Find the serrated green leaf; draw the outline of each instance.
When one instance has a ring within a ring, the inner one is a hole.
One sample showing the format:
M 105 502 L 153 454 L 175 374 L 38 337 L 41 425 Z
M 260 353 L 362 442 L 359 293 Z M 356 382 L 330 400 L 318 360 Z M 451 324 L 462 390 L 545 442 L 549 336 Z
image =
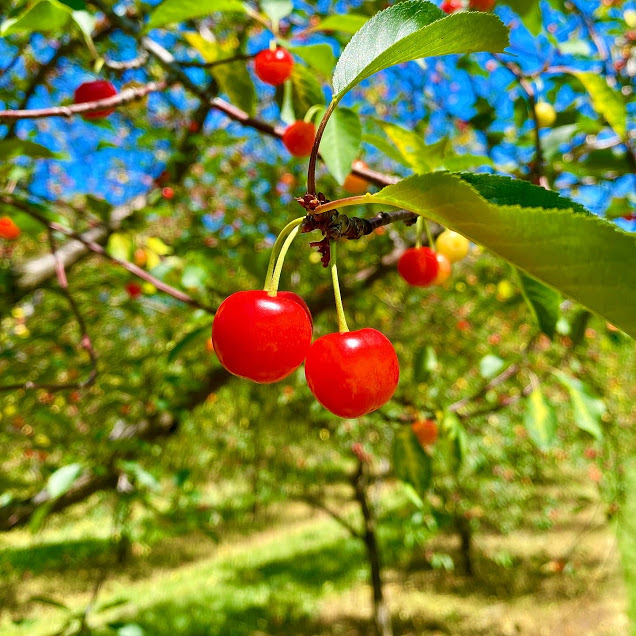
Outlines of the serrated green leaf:
M 540 389 L 537 388 L 532 391 L 527 400 L 524 418 L 524 423 L 529 436 L 533 442 L 540 450 L 545 451 L 549 449 L 553 444 L 556 438 L 557 424 L 557 418 L 555 410 L 543 395 Z
M 394 470 L 397 477 L 402 481 L 411 485 L 420 497 L 428 491 L 432 476 L 431 458 L 424 450 L 411 429 L 407 427 L 396 432 L 393 450 Z
M 4 161 L 21 156 L 37 159 L 60 159 L 62 156 L 49 150 L 49 149 L 39 144 L 26 140 L 15 138 L 10 139 L 0 140 L 0 156 Z
M 129 236 L 121 233 L 114 233 L 109 237 L 106 248 L 107 253 L 114 258 L 121 260 L 130 260 L 133 245 Z
M 338 60 L 332 81 L 336 100 L 341 97 L 356 84 L 387 67 L 425 57 L 481 51 L 502 52 L 508 43 L 508 30 L 498 18 L 491 14 L 470 12 L 447 15 L 432 3 L 419 0 L 406 0 L 377 13 L 356 32 Z
M 145 30 L 147 31 L 151 29 L 196 18 L 206 17 L 215 12 L 242 13 L 246 13 L 246 5 L 239 0 L 165 0 L 157 6 L 151 14 Z
M 601 399 L 590 394 L 589 390 L 581 381 L 566 375 L 558 370 L 555 375 L 568 390 L 574 414 L 574 420 L 577 427 L 589 433 L 596 439 L 600 441 L 603 439 L 602 420 L 602 416 L 606 410 L 605 404 Z
M 598 313 L 630 335 L 636 336 L 636 315 L 633 309 L 636 291 L 636 236 L 621 231 L 613 224 L 586 212 L 582 206 L 538 186 L 501 176 L 465 173 L 455 174 L 438 172 L 410 177 L 373 195 L 366 195 L 365 202 L 395 206 L 420 214 L 456 231 L 496 253 L 538 280 L 558 290 L 589 309 Z
M 172 349 L 169 353 L 167 359 L 169 363 L 173 362 L 183 350 L 196 341 L 205 334 L 209 334 L 210 328 L 208 324 L 195 329 L 186 334 Z
M 492 354 L 486 354 L 479 362 L 479 368 L 481 376 L 487 379 L 491 378 L 498 374 L 503 368 L 505 363 L 501 358 Z
M 550 338 L 553 337 L 560 314 L 561 295 L 555 290 L 546 286 L 542 283 L 518 270 L 516 270 L 523 295 L 539 326 L 540 330 Z
M 77 479 L 82 471 L 82 466 L 78 463 L 74 463 L 62 467 L 51 474 L 47 482 L 46 489 L 51 499 L 55 499 L 66 493 Z
M 356 112 L 346 108 L 340 108 L 335 111 L 330 118 L 323 134 L 320 145 L 320 152 L 327 169 L 341 186 L 350 172 L 353 161 L 358 157 L 362 133 L 360 120 Z M 319 112 L 318 117 L 322 116 L 323 112 Z
M 573 74 L 583 85 L 589 94 L 595 111 L 604 118 L 607 122 L 622 139 L 626 139 L 627 129 L 627 111 L 625 102 L 619 92 L 610 87 L 605 78 L 601 75 L 590 72 L 578 72 Z
M 311 27 L 309 31 L 332 31 L 353 34 L 359 30 L 369 19 L 368 17 L 356 14 L 344 14 L 340 15 L 331 15 L 322 20 L 317 24 Z
M 288 50 L 299 57 L 304 61 L 312 68 L 322 74 L 324 77 L 329 78 L 333 71 L 336 60 L 330 45 L 325 43 L 302 46 L 289 46 Z

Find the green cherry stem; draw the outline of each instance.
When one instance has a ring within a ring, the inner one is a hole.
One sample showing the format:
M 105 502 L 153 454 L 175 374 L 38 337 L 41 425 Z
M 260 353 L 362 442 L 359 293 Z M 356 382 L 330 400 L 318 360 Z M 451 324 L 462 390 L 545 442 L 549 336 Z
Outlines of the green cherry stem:
M 299 231 L 299 224 L 295 224 L 297 225 L 292 229 L 282 246 L 273 274 L 268 292 L 269 296 L 276 297 L 280 279 L 286 254 L 294 239 Z
M 428 241 L 428 246 L 430 249 L 434 249 L 434 244 L 432 235 L 430 227 L 428 221 L 422 217 L 418 217 L 418 223 L 421 219 L 422 220 L 425 228 Z
M 415 247 L 418 249 L 422 247 L 422 233 L 424 218 L 418 215 L 416 222 L 416 240 Z
M 269 291 L 271 286 L 274 271 L 277 258 L 285 239 L 292 230 L 301 224 L 305 217 L 300 217 L 295 219 L 285 226 L 278 236 L 273 246 L 269 261 L 264 287 L 264 291 Z
M 345 333 L 349 331 L 343 306 L 338 278 L 337 263 L 337 241 L 330 241 L 331 259 L 331 272 L 334 291 L 339 330 L 340 333 Z

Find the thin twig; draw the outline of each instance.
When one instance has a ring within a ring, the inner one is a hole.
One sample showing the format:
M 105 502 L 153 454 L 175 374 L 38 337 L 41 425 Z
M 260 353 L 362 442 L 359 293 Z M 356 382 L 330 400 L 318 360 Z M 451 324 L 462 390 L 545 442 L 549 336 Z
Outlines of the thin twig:
M 228 64 L 239 61 L 246 61 L 254 58 L 255 54 L 241 54 L 209 62 L 203 62 L 192 60 L 175 60 L 181 67 L 203 68 L 213 68 L 222 65 Z

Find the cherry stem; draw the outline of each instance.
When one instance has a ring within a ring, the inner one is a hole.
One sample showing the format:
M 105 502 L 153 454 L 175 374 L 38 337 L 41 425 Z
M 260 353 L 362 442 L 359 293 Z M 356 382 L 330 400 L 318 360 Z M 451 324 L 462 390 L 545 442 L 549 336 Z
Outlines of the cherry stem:
M 269 296 L 276 297 L 283 266 L 286 254 L 300 228 L 298 223 L 291 231 L 282 246 L 271 281 L 268 293 Z
M 264 291 L 269 291 L 274 273 L 276 261 L 282 245 L 288 234 L 296 227 L 301 224 L 305 217 L 299 217 L 285 226 L 278 236 L 273 246 L 269 261 L 264 287 Z
M 339 283 L 337 265 L 337 241 L 330 241 L 331 263 L 331 271 L 336 307 L 339 330 L 340 333 L 345 333 L 349 331 L 343 306 Z
M 420 218 L 423 222 L 426 232 L 428 241 L 428 245 L 430 249 L 434 249 L 434 244 L 430 226 L 427 220 L 422 217 L 419 217 L 418 220 L 419 222 Z
M 424 219 L 419 215 L 416 221 L 416 240 L 415 247 L 418 249 L 422 247 L 422 227 Z
M 307 189 L 309 194 L 316 194 L 316 180 L 315 176 L 317 157 L 322 136 L 327 125 L 329 118 L 338 104 L 338 100 L 334 98 L 327 108 L 318 127 L 310 156 L 308 170 Z

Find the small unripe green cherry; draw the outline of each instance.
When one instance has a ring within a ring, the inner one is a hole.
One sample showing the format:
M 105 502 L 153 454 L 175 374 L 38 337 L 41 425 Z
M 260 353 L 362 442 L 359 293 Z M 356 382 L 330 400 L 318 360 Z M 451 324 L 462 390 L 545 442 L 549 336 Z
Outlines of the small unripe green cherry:
M 468 254 L 469 248 L 469 241 L 460 234 L 451 230 L 446 230 L 438 236 L 436 243 L 437 252 L 445 256 L 451 263 L 456 262 L 462 259 Z
M 553 106 L 546 102 L 538 102 L 535 107 L 535 111 L 537 116 L 537 120 L 539 127 L 544 128 L 550 127 L 555 123 L 557 115 Z

